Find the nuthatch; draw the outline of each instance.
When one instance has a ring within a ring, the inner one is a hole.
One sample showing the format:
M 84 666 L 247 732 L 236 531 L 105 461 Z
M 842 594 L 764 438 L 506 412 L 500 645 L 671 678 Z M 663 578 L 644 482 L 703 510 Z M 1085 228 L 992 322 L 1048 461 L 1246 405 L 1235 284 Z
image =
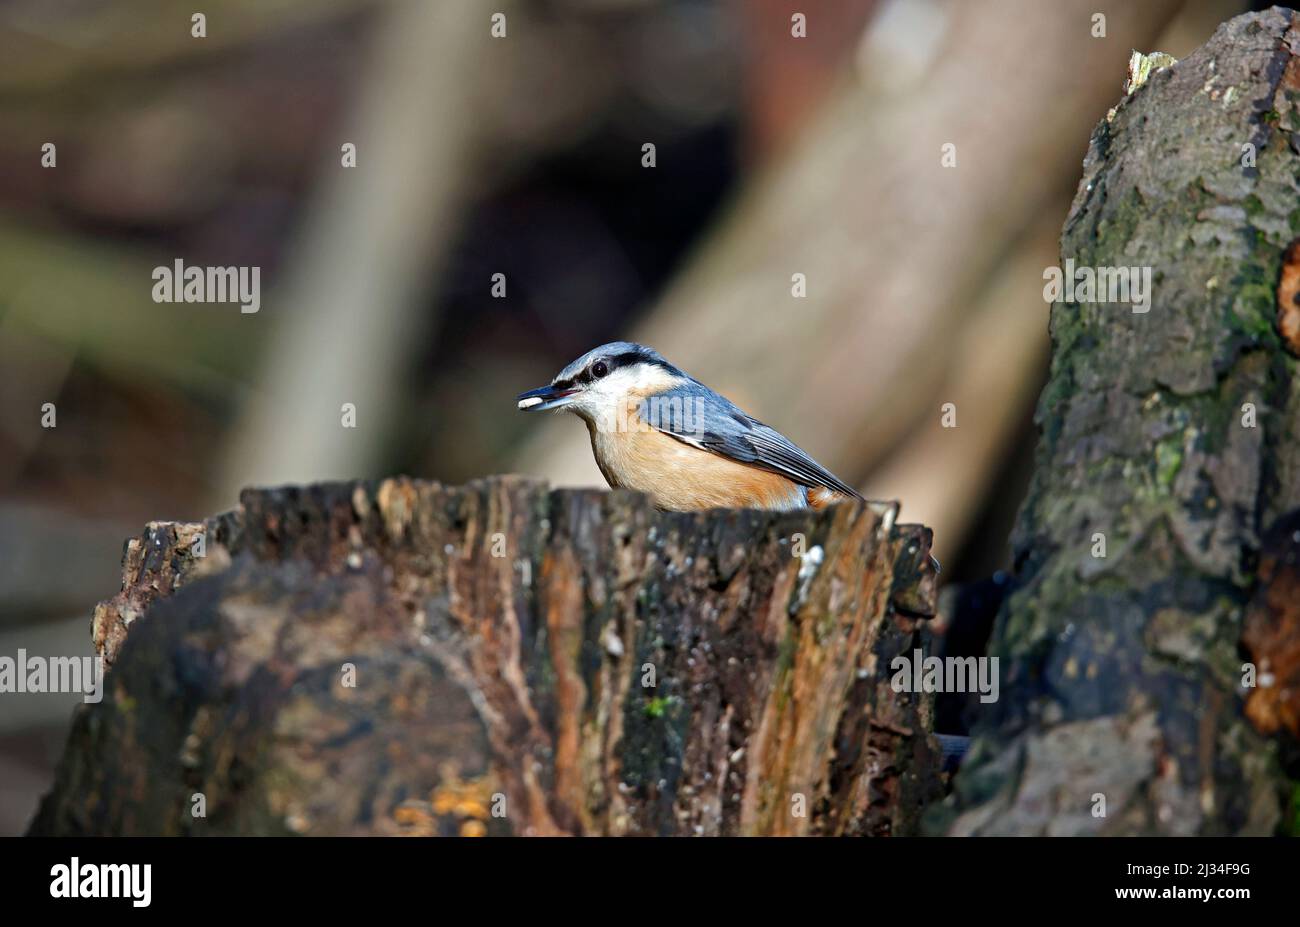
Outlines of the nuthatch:
M 568 410 L 586 421 L 597 464 L 610 486 L 648 493 L 657 507 L 669 510 L 694 510 L 721 507 L 787 510 L 805 507 L 818 508 L 843 498 L 863 498 L 780 433 L 746 414 L 730 401 L 683 372 L 649 347 L 627 342 L 612 342 L 591 350 L 564 368 L 548 385 L 519 395 L 518 408 L 529 411 Z

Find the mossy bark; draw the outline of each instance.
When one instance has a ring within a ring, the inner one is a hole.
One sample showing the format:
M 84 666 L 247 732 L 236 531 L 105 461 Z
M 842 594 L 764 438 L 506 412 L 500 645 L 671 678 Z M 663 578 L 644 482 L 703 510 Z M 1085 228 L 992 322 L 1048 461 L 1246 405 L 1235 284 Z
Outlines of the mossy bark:
M 540 483 L 507 476 L 455 488 L 406 479 L 245 492 L 239 510 L 196 525 L 155 524 L 126 548 L 123 592 L 95 612 L 95 641 L 110 665 L 104 701 L 80 711 L 51 796 L 42 803 L 33 834 L 906 834 L 918 831 L 921 808 L 941 792 L 929 697 L 893 692 L 889 661 L 925 643 L 924 621 L 935 609 L 928 529 L 894 524 L 897 507 L 872 503 L 785 514 L 745 511 L 663 514 L 632 493 L 550 492 Z
M 1153 299 L 1148 313 L 1123 303 L 1055 303 L 1051 309 L 1052 369 L 1036 415 L 1041 431 L 1035 475 L 1013 539 L 1019 587 L 1003 607 L 992 646 L 1005 676 L 1001 699 L 981 720 L 982 732 L 956 781 L 955 795 L 929 822 L 935 831 L 959 834 L 1268 834 L 1280 827 L 1288 786 L 1273 744 L 1243 719 L 1242 615 L 1259 582 L 1253 567 L 1263 531 L 1300 503 L 1300 377 L 1276 326 L 1278 284 L 1285 252 L 1300 230 L 1300 24 L 1293 12 L 1275 9 L 1226 22 L 1195 54 L 1151 74 L 1094 132 L 1062 238 L 1062 258 L 1079 266 L 1152 268 Z

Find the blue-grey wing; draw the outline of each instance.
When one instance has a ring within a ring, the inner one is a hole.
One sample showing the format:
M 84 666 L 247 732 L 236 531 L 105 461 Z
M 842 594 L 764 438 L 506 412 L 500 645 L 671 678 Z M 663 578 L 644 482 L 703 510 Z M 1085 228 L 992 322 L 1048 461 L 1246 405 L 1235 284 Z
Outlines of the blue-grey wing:
M 650 426 L 681 441 L 740 462 L 754 465 L 782 475 L 801 485 L 811 488 L 823 487 L 854 498 L 862 498 L 856 491 L 825 469 L 800 448 L 780 433 L 751 417 L 725 398 L 696 382 L 643 399 L 638 410 L 641 419 Z

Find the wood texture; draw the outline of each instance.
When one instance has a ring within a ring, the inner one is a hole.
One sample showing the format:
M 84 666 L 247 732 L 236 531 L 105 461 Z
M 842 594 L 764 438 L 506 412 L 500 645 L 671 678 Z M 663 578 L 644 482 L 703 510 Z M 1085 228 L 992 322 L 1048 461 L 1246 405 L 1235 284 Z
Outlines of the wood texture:
M 123 591 L 95 611 L 95 644 L 111 666 L 103 703 L 81 709 L 55 785 L 31 830 L 40 834 L 480 834 L 904 834 L 917 832 L 921 808 L 941 791 L 928 699 L 891 690 L 889 660 L 924 643 L 935 600 L 928 529 L 894 524 L 897 507 L 871 503 L 783 514 L 748 511 L 661 514 L 639 494 L 549 490 L 539 482 L 504 476 L 458 488 L 405 479 L 244 492 L 240 509 L 195 525 L 155 524 L 126 546 Z M 206 818 L 192 815 L 196 792 L 206 799 Z M 351 665 L 356 686 L 342 684 Z
M 1148 267 L 1154 282 L 1150 312 L 1137 314 L 1125 303 L 1056 303 L 1051 312 L 1052 370 L 1036 413 L 1041 435 L 1033 481 L 1013 538 L 1020 584 L 1001 612 L 992 649 L 1003 664 L 1004 688 L 956 781 L 956 795 L 934 820 L 935 830 L 956 834 L 1266 834 L 1286 829 L 1285 808 L 1292 791 L 1276 743 L 1260 735 L 1242 715 L 1247 696 L 1280 728 L 1288 722 L 1283 703 L 1243 688 L 1242 629 L 1248 601 L 1258 598 L 1247 647 L 1263 662 L 1270 647 L 1289 675 L 1292 658 L 1280 649 L 1289 617 L 1269 609 L 1271 582 L 1291 582 L 1285 569 L 1258 570 L 1261 535 L 1300 504 L 1300 377 L 1278 334 L 1276 298 L 1284 253 L 1300 231 L 1300 26 L 1293 12 L 1276 8 L 1226 22 L 1198 51 L 1151 76 L 1096 128 L 1062 238 L 1062 258 L 1087 267 Z M 1270 563 L 1288 562 L 1274 550 Z

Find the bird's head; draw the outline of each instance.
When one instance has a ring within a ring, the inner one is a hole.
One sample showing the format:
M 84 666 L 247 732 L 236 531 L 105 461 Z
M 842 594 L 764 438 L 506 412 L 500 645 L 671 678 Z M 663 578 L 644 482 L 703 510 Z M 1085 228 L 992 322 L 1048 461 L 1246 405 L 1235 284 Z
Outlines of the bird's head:
M 690 379 L 651 348 L 629 342 L 613 342 L 593 349 L 570 363 L 554 377 L 549 385 L 528 391 L 518 396 L 518 408 L 525 411 L 565 410 L 573 412 L 591 423 L 615 420 L 629 402 L 670 389 Z

